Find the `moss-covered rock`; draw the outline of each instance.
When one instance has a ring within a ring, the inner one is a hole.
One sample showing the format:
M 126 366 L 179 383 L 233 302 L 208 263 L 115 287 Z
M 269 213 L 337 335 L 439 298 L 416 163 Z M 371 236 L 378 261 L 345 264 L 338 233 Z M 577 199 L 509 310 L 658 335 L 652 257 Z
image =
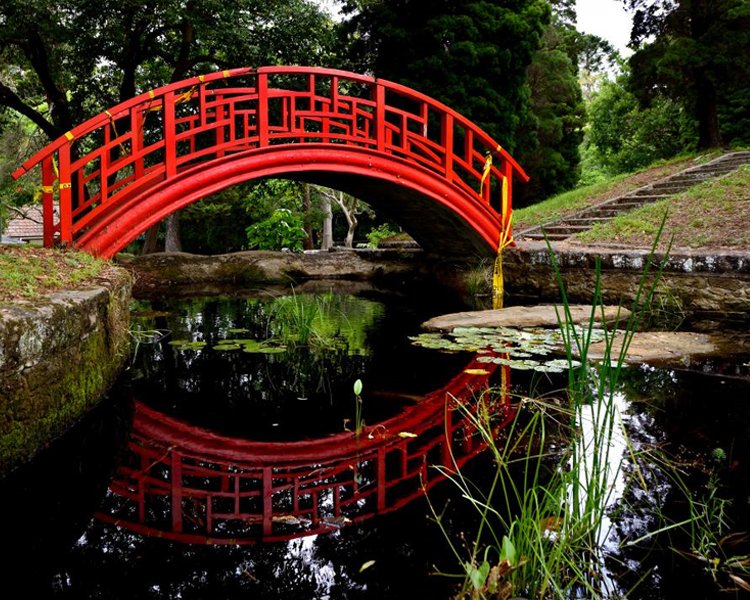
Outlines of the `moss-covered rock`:
M 0 305 L 0 474 L 4 474 L 33 457 L 39 450 L 63 433 L 102 398 L 114 381 L 128 355 L 129 347 L 129 305 L 133 278 L 124 269 L 112 268 L 97 278 L 96 287 L 53 293 L 38 299 Z

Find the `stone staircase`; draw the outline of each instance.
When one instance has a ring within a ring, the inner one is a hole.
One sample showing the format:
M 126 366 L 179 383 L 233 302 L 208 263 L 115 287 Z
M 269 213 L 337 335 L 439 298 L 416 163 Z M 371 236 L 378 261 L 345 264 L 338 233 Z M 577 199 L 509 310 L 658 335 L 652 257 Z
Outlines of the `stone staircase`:
M 703 165 L 686 169 L 649 185 L 615 198 L 607 200 L 584 210 L 574 215 L 515 233 L 515 240 L 542 240 L 546 238 L 551 241 L 561 241 L 592 228 L 595 224 L 607 221 L 620 214 L 684 191 L 707 180 L 727 174 L 750 162 L 750 151 L 728 153 Z

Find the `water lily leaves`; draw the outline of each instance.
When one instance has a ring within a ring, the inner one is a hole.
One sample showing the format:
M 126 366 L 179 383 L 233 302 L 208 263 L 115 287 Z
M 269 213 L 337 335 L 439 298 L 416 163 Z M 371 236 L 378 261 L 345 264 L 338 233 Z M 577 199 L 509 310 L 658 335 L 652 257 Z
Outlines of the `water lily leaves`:
M 273 344 L 271 340 L 260 341 L 254 340 L 242 340 L 242 351 L 246 353 L 274 354 L 278 353 L 282 353 L 286 351 L 286 347 L 284 346 Z
M 172 340 L 167 343 L 173 346 L 179 350 L 199 350 L 205 347 L 208 344 L 204 341 L 180 340 Z
M 273 340 L 266 340 L 260 341 L 252 339 L 226 339 L 220 341 L 217 345 L 213 346 L 213 350 L 222 351 L 233 351 L 240 350 L 245 353 L 262 354 L 274 354 L 286 352 L 286 347 L 277 343 Z
M 409 338 L 414 345 L 429 349 L 440 350 L 450 352 L 458 352 L 466 350 L 462 346 L 458 344 L 438 333 L 426 333 L 416 336 L 412 336 Z
M 566 359 L 556 359 L 546 360 L 542 358 L 554 353 L 561 354 L 565 341 L 564 337 L 558 329 L 534 328 L 517 329 L 506 327 L 457 327 L 448 334 L 436 333 L 424 333 L 410 338 L 413 344 L 424 348 L 446 352 L 470 352 L 480 354 L 477 358 L 479 362 L 503 365 L 520 370 L 531 370 L 553 373 L 561 373 L 571 367 L 580 366 L 575 360 L 570 365 Z M 604 339 L 604 331 L 595 329 L 590 332 L 579 326 L 571 326 L 567 333 L 571 336 L 591 336 L 591 343 Z
M 213 349 L 219 351 L 226 351 L 237 350 L 243 347 L 239 344 L 235 343 L 230 343 L 227 341 L 213 346 Z

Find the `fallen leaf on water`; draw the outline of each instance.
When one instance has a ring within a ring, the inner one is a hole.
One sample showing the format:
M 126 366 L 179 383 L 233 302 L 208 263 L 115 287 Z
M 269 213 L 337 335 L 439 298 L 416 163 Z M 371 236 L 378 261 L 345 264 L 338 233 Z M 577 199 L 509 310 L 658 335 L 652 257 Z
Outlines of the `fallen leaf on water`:
M 374 560 L 370 560 L 366 562 L 360 567 L 359 572 L 361 573 L 365 570 L 374 565 L 376 561 Z

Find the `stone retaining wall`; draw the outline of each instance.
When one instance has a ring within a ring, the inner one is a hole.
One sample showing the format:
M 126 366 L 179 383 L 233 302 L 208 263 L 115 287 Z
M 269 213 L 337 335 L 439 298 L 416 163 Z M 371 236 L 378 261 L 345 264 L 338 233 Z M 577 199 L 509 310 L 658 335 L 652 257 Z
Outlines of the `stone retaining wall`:
M 97 279 L 96 287 L 81 290 L 60 292 L 32 301 L 0 305 L 0 476 L 31 459 L 38 451 L 67 430 L 103 397 L 112 384 L 128 356 L 129 344 L 129 307 L 132 279 L 126 270 L 111 267 Z
M 657 302 L 674 310 L 683 312 L 685 318 L 706 319 L 715 318 L 744 321 L 750 320 L 750 258 L 744 253 L 727 251 L 722 253 L 670 252 L 657 289 Z M 570 302 L 591 302 L 596 278 L 597 257 L 601 265 L 601 286 L 605 303 L 632 302 L 649 254 L 647 250 L 608 248 L 583 248 L 565 244 L 554 244 L 554 255 L 560 270 Z M 560 301 L 560 291 L 555 277 L 550 254 L 544 243 L 524 243 L 505 252 L 503 263 L 506 293 L 520 297 L 527 297 L 536 301 Z M 653 261 L 658 264 L 664 257 L 658 254 Z

